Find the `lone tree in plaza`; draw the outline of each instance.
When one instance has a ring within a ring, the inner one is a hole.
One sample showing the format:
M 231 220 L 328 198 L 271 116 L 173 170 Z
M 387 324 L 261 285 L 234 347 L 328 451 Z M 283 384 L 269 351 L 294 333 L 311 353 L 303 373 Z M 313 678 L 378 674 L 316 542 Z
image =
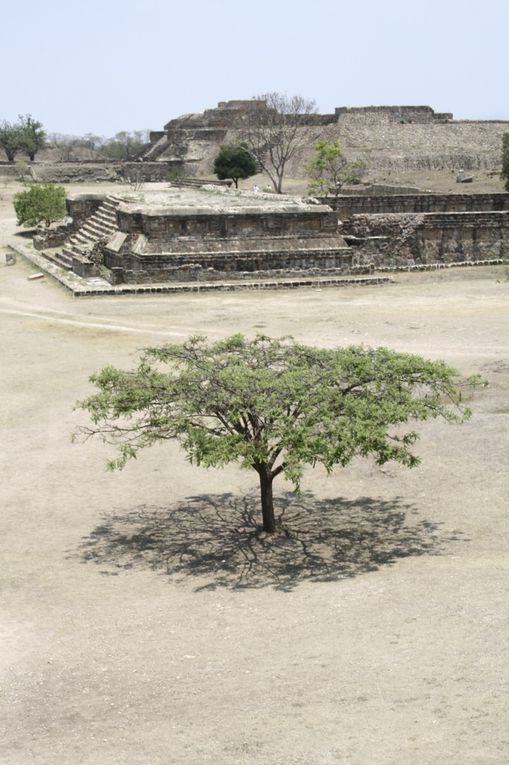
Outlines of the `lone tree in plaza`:
M 272 339 L 261 335 L 250 341 L 239 334 L 211 344 L 199 335 L 183 343 L 145 349 L 137 368 L 128 372 L 109 366 L 90 378 L 99 391 L 77 405 L 89 413 L 93 424 L 79 428 L 78 434 L 85 438 L 96 436 L 118 448 L 118 456 L 108 464 L 111 469 L 121 468 L 143 448 L 176 438 L 193 464 L 218 467 L 237 461 L 243 468 L 256 471 L 259 476 L 263 529 L 270 534 L 276 530 L 272 489 L 273 479 L 282 474 L 298 489 L 305 466 L 321 464 L 330 472 L 335 465 L 346 466 L 355 456 L 373 456 L 379 465 L 392 459 L 412 468 L 419 461 L 410 449 L 417 439 L 417 433 L 402 426 L 409 421 L 441 417 L 450 422 L 460 422 L 468 418 L 471 412 L 463 405 L 455 371 L 443 363 L 385 349 L 354 347 L 323 349 L 301 345 L 290 338 Z
M 277 193 L 282 193 L 283 178 L 289 161 L 293 158 L 298 150 L 306 143 L 306 139 L 299 127 L 303 124 L 303 117 L 317 112 L 315 101 L 298 96 L 289 97 L 283 94 L 273 92 L 258 96 L 253 100 L 265 103 L 267 108 L 253 108 L 248 111 L 246 117 L 247 122 L 242 131 L 242 138 L 258 165 L 269 177 Z
M 339 143 L 334 141 L 323 140 L 315 145 L 315 156 L 307 163 L 306 168 L 310 181 L 309 192 L 318 196 L 338 195 L 345 184 L 352 183 L 358 183 L 366 172 L 367 164 L 360 159 L 349 162 L 345 156 Z
M 222 145 L 214 163 L 214 172 L 217 176 L 219 180 L 232 179 L 237 189 L 239 179 L 246 179 L 256 174 L 258 169 L 256 161 L 245 146 L 232 146 Z
M 502 143 L 502 167 L 501 176 L 505 182 L 505 190 L 509 192 L 509 133 L 507 132 L 503 134 Z
M 64 187 L 50 184 L 35 184 L 14 196 L 14 206 L 17 216 L 18 225 L 34 226 L 42 222 L 48 226 L 53 222 L 66 217 L 66 196 Z

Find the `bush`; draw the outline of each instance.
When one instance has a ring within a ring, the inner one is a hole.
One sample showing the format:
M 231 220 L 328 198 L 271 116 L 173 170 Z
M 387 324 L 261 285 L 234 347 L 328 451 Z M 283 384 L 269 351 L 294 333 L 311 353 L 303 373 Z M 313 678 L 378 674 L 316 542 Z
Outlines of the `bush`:
M 16 212 L 18 225 L 34 226 L 44 221 L 47 227 L 56 220 L 64 218 L 66 214 L 65 196 L 65 189 L 61 186 L 57 186 L 49 184 L 43 185 L 33 185 L 24 191 L 17 193 L 14 198 L 14 207 Z
M 256 174 L 258 170 L 256 161 L 245 146 L 230 146 L 224 145 L 220 147 L 220 151 L 215 160 L 214 165 L 214 172 L 219 180 L 232 179 L 237 189 L 239 179 L 246 179 Z

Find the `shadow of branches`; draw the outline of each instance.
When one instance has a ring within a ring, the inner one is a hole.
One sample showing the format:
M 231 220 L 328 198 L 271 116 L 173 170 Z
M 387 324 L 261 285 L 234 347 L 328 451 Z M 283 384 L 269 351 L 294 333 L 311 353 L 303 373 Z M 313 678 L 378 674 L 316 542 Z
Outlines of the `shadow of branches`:
M 318 500 L 310 493 L 296 495 L 289 493 L 278 496 L 276 507 L 279 514 L 278 533 L 266 535 L 260 527 L 258 497 L 253 495 L 241 497 L 228 494 L 189 497 L 184 503 L 169 508 L 142 506 L 125 514 L 111 514 L 81 542 L 78 555 L 81 560 L 119 569 L 148 568 L 168 576 L 180 578 L 194 576 L 209 579 L 196 589 L 264 587 L 269 586 L 288 591 L 303 581 L 331 581 L 372 571 L 404 557 L 439 552 L 445 543 L 458 538 L 457 532 L 447 538 L 439 535 L 437 525 L 424 520 L 407 523 L 406 516 L 417 512 L 396 498 L 390 501 L 365 497 L 354 500 L 336 499 Z

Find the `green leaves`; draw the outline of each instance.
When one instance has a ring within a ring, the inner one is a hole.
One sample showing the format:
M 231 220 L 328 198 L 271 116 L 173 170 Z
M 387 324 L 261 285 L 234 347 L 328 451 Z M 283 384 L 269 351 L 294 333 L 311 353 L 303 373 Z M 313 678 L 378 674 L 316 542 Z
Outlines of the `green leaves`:
M 222 145 L 214 163 L 214 172 L 217 176 L 219 180 L 228 179 L 232 179 L 237 187 L 239 179 L 246 179 L 256 174 L 258 169 L 257 164 L 252 155 L 245 146 L 234 146 Z
M 110 466 L 122 467 L 143 448 L 166 439 L 178 439 L 193 464 L 219 467 L 235 461 L 248 470 L 264 465 L 273 477 L 281 472 L 298 487 L 305 465 L 323 464 L 328 471 L 336 465 L 346 466 L 355 456 L 373 457 L 380 465 L 392 459 L 410 467 L 419 461 L 411 450 L 418 437 L 414 430 L 404 428 L 405 423 L 439 417 L 458 423 L 469 417 L 470 411 L 464 406 L 455 371 L 440 361 L 428 361 L 418 356 L 362 347 L 323 349 L 301 345 L 290 338 L 272 339 L 261 335 L 250 341 L 239 334 L 211 344 L 202 336 L 191 337 L 186 343 L 145 349 L 136 370 L 126 372 L 109 366 L 90 379 L 99 391 L 78 405 L 89 412 L 94 427 L 80 429 L 85 437 L 96 435 L 119 449 L 119 456 Z
M 31 186 L 25 190 L 16 194 L 14 198 L 14 206 L 17 216 L 18 225 L 34 226 L 43 221 L 49 226 L 51 222 L 64 218 L 66 214 L 65 196 L 65 190 L 62 186 L 58 186 L 50 184 L 38 184 Z
M 19 151 L 23 151 L 27 153 L 32 161 L 36 154 L 45 144 L 45 134 L 42 124 L 34 119 L 30 114 L 25 115 L 19 115 L 19 120 L 16 124 L 5 121 L 0 124 L 0 148 L 3 148 L 8 158 L 8 160 L 12 162 Z
M 367 164 L 361 159 L 348 162 L 338 142 L 323 140 L 315 145 L 315 157 L 307 163 L 306 168 L 310 180 L 309 193 L 327 197 L 331 193 L 337 195 L 343 185 L 350 183 L 358 183 L 366 172 Z

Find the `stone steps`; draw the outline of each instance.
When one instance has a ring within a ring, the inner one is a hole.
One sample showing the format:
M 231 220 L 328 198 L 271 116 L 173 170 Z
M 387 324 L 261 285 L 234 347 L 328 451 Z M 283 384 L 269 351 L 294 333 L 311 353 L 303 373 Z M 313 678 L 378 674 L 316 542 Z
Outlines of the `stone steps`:
M 88 253 L 98 241 L 112 236 L 117 230 L 116 209 L 122 200 L 114 195 L 108 195 L 99 208 L 85 222 L 81 227 L 70 236 L 60 253 L 47 254 L 48 259 L 57 265 L 70 271 L 73 266 L 73 258 L 86 262 L 88 258 Z
M 100 222 L 90 219 L 84 224 L 80 230 L 82 233 L 87 234 L 93 241 L 107 236 L 108 237 L 116 231 L 116 227 L 112 225 L 106 225 Z
M 51 262 L 68 271 L 72 271 L 72 257 L 65 248 L 61 253 L 53 253 L 46 250 L 44 254 L 47 259 Z

